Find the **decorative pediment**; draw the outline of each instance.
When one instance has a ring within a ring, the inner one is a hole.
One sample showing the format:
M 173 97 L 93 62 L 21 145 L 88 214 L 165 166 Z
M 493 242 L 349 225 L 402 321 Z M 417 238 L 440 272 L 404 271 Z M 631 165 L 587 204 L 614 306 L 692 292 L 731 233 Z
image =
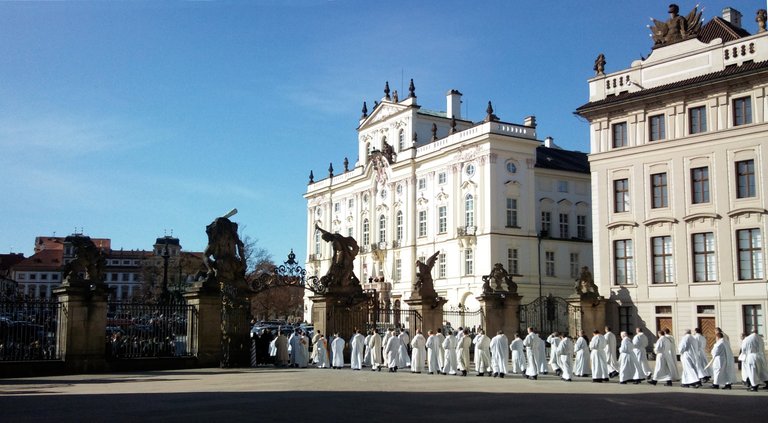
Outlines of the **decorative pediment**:
M 418 199 L 416 200 L 418 207 L 424 207 L 428 204 L 429 200 L 424 197 L 423 192 Z
M 760 208 L 754 207 L 743 207 L 745 208 L 740 208 L 732 210 L 733 211 L 728 212 L 728 216 L 731 218 L 739 217 L 743 215 L 748 215 L 745 217 L 749 218 L 751 214 L 764 214 L 768 213 L 768 210 Z
M 669 217 L 659 217 L 655 218 L 649 219 L 643 222 L 643 225 L 647 227 L 661 226 L 666 224 L 670 226 L 670 229 L 673 224 L 679 223 L 677 219 Z
M 389 208 L 386 204 L 379 204 L 376 208 L 377 213 L 384 213 L 388 212 Z
M 360 130 L 375 123 L 382 121 L 393 115 L 398 113 L 408 108 L 408 106 L 401 105 L 393 103 L 385 102 L 380 103 L 368 117 L 364 119 L 360 126 Z
M 456 162 L 461 162 L 473 160 L 481 154 L 482 150 L 480 146 L 476 146 L 474 147 L 463 147 L 459 148 L 452 160 Z
M 462 190 L 473 190 L 477 188 L 477 184 L 474 181 L 470 180 L 466 180 L 460 186 Z
M 510 181 L 505 182 L 507 196 L 517 197 L 520 196 L 521 186 L 520 182 L 512 180 L 508 180 Z
M 703 212 L 701 213 L 696 213 L 683 217 L 683 221 L 687 223 L 692 223 L 698 221 L 703 221 L 708 219 L 713 221 L 717 219 L 721 219 L 721 215 L 714 213 L 709 213 Z
M 445 193 L 442 187 L 440 191 L 436 196 L 437 201 L 442 203 L 444 202 L 448 199 L 449 195 Z
M 639 226 L 637 222 L 626 220 L 621 220 L 623 221 L 618 221 L 612 222 L 607 225 L 606 224 L 606 229 L 612 230 L 615 229 L 626 227 L 635 227 Z

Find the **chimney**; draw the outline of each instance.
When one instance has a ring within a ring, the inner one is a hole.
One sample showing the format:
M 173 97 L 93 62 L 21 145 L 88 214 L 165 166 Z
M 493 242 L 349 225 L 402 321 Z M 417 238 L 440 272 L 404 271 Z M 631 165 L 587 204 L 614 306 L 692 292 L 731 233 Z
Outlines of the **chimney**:
M 461 119 L 461 111 L 460 113 L 461 105 L 461 98 L 462 94 L 458 90 L 452 89 L 447 94 L 447 118 L 455 117 L 457 119 Z
M 534 116 L 526 116 L 524 120 L 524 126 L 527 126 L 532 128 L 536 128 L 536 117 Z
M 737 10 L 731 7 L 725 7 L 722 11 L 722 18 L 730 23 L 736 27 L 741 28 L 741 22 L 742 14 Z

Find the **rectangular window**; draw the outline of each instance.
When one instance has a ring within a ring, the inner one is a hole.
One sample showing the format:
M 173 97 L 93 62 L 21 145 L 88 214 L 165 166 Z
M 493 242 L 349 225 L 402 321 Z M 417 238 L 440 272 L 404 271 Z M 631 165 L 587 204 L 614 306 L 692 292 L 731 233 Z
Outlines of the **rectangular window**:
M 426 178 L 419 178 L 418 181 L 418 189 L 421 190 L 425 190 L 426 188 Z
M 352 237 L 353 235 L 353 229 L 352 227 L 348 227 L 347 230 L 347 235 L 348 237 Z
M 129 281 L 130 274 L 128 273 L 123 273 L 122 276 L 122 281 L 126 282 Z
M 653 272 L 653 283 L 657 284 L 672 283 L 674 278 L 673 250 L 671 236 L 651 237 Z
M 756 330 L 759 335 L 765 335 L 763 324 L 763 313 L 761 305 L 743 305 L 744 333 L 749 334 Z
M 402 211 L 398 211 L 396 215 L 396 240 L 398 243 L 402 241 L 403 235 L 403 215 Z
M 695 204 L 709 203 L 710 199 L 709 180 L 708 167 L 701 167 L 697 168 L 692 168 L 691 171 L 692 197 L 692 203 Z
M 580 274 L 580 270 L 579 255 L 578 253 L 570 253 L 570 277 L 573 278 L 578 278 Z
M 567 193 L 569 190 L 569 186 L 568 181 L 564 181 L 560 180 L 559 182 L 558 180 L 558 192 L 565 193 Z
M 580 239 L 587 239 L 587 216 L 585 215 L 577 215 L 577 237 Z
M 339 202 L 335 202 L 337 203 L 334 203 L 334 213 L 339 213 L 341 210 L 340 206 L 341 207 Z
M 59 279 L 59 274 L 52 274 L 51 277 L 51 279 L 55 281 Z
M 551 212 L 541 212 L 541 231 L 543 236 L 548 236 L 550 235 L 551 223 Z
M 707 131 L 706 106 L 700 106 L 700 107 L 689 108 L 689 134 L 693 135 L 694 134 L 702 133 Z
M 551 251 L 545 251 L 545 275 L 549 277 L 555 277 L 555 252 Z
M 512 275 L 519 275 L 518 249 L 508 248 L 508 273 Z
M 760 230 L 754 227 L 754 229 L 737 230 L 738 246 L 738 261 L 739 280 L 748 280 L 763 279 L 763 274 L 762 240 Z
M 710 282 L 716 280 L 716 263 L 714 233 L 712 232 L 692 234 L 694 273 L 694 282 Z
M 29 276 L 29 280 L 37 280 L 37 274 L 35 273 L 30 273 Z
M 441 278 L 445 278 L 446 276 L 446 253 L 440 253 L 438 257 L 438 277 Z
M 627 125 L 626 121 L 621 123 L 617 123 L 612 125 L 612 144 L 613 148 L 624 147 L 628 145 L 627 134 Z
M 614 242 L 614 256 L 615 284 L 618 285 L 634 284 L 633 244 L 632 240 L 618 240 Z
M 427 211 L 423 210 L 418 212 L 418 236 L 421 237 L 425 237 L 427 234 Z
M 559 213 L 559 226 L 560 238 L 565 239 L 570 238 L 569 231 L 569 214 Z
M 438 173 L 438 183 L 441 184 L 441 185 L 446 183 L 446 173 L 444 172 L 440 172 L 442 173 Z
M 629 211 L 629 188 L 628 179 L 619 179 L 614 181 L 614 212 L 625 212 Z
M 41 276 L 40 279 L 43 280 L 47 280 L 48 278 L 48 274 L 44 273 L 39 276 Z
M 733 122 L 734 126 L 744 125 L 752 123 L 751 98 L 749 97 L 741 97 L 733 100 Z
M 395 273 L 394 278 L 396 281 L 400 281 L 402 277 L 402 261 L 400 258 L 396 258 L 398 259 L 395 259 Z
M 506 201 L 506 227 L 518 227 L 518 218 L 517 199 L 507 198 Z
M 447 206 L 440 206 L 438 209 L 438 233 L 446 233 L 447 231 Z
M 663 208 L 668 207 L 668 196 L 667 173 L 660 173 L 651 175 L 652 199 L 652 208 Z
M 354 206 L 354 199 L 349 199 L 348 202 L 348 210 L 351 212 Z
M 652 141 L 665 140 L 665 117 L 662 113 L 662 115 L 657 115 L 649 117 L 649 140 Z
M 473 250 L 471 249 L 466 249 L 465 252 L 465 275 L 472 275 L 474 272 L 474 261 Z
M 634 327 L 632 321 L 631 306 L 618 306 L 619 316 L 619 330 L 624 331 L 630 334 L 634 332 Z
M 754 160 L 745 160 L 736 162 L 737 190 L 737 198 L 747 198 L 756 196 L 756 186 L 755 177 Z

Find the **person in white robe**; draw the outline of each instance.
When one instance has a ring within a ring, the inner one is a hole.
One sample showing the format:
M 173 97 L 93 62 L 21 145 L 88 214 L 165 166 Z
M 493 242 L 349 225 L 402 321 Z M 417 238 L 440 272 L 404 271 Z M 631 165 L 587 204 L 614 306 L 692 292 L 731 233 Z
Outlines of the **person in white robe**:
M 442 365 L 441 371 L 443 375 L 455 375 L 457 370 L 457 357 L 456 353 L 457 339 L 449 329 L 442 344 L 444 352 L 443 367 Z
M 344 349 L 346 344 L 344 339 L 337 332 L 334 336 L 334 338 L 331 344 L 332 358 L 332 365 L 333 369 L 342 369 L 344 366 Z
M 313 337 L 312 336 L 311 345 L 313 346 L 313 350 L 310 357 L 310 362 L 317 364 L 318 362 L 318 353 L 314 346 L 320 338 L 322 335 L 321 331 L 317 330 Z
M 382 344 L 382 348 L 386 348 L 390 338 L 394 336 L 395 336 L 393 328 L 389 328 L 383 337 Z M 384 366 L 390 368 L 389 358 L 387 354 L 383 352 L 383 360 Z
M 468 329 L 464 329 L 459 338 L 456 345 L 457 368 L 457 372 L 460 372 L 461 376 L 466 376 L 470 366 L 470 349 L 472 342 Z
M 371 351 L 369 346 L 369 342 L 372 336 L 372 331 L 368 331 L 364 339 L 364 354 L 362 362 L 362 367 L 370 366 L 372 365 L 371 358 Z
M 715 332 L 716 341 L 711 351 L 712 359 L 710 364 L 713 372 L 712 384 L 711 388 L 716 389 L 720 388 L 728 390 L 732 389 L 732 384 L 736 382 L 736 378 L 733 353 L 727 340 L 724 339 L 722 332 Z
M 526 351 L 526 358 L 527 364 L 525 372 L 525 377 L 531 380 L 536 380 L 539 373 L 540 365 L 539 360 L 544 359 L 540 356 L 539 347 L 539 343 L 544 343 L 534 331 L 533 328 L 529 327 L 527 337 L 522 341 Z
M 686 330 L 685 334 L 681 339 L 678 345 L 678 349 L 682 366 L 681 382 L 683 387 L 690 387 L 697 388 L 701 386 L 696 364 L 697 360 L 696 357 L 698 344 L 693 338 L 690 330 Z
M 397 334 L 401 341 L 401 345 L 400 349 L 398 353 L 398 368 L 404 368 L 409 367 L 411 363 L 411 359 L 408 350 L 408 346 L 410 346 L 411 336 L 410 338 L 409 334 L 404 330 Z
M 619 366 L 619 384 L 625 384 L 629 381 L 632 381 L 635 385 L 641 383 L 644 377 L 641 373 L 639 362 L 634 352 L 634 346 L 631 339 L 626 331 L 620 332 L 621 342 L 619 348 L 619 358 L 618 362 Z
M 363 364 L 364 352 L 366 344 L 365 339 L 359 330 L 355 330 L 355 334 L 353 336 L 350 340 L 350 368 L 353 370 L 361 370 Z
M 316 351 L 317 368 L 328 368 L 329 366 L 327 345 L 327 341 L 323 335 L 321 334 L 317 340 L 313 345 L 314 351 Z
M 762 335 L 758 334 L 756 330 L 752 331 L 755 336 L 758 344 L 757 359 L 759 360 L 761 369 L 760 376 L 760 380 L 766 384 L 764 389 L 768 389 L 768 361 L 766 361 L 765 349 L 765 345 L 764 340 Z
M 288 338 L 288 350 L 290 361 L 290 367 L 298 367 L 296 359 L 297 349 L 293 346 L 297 345 L 295 340 L 298 336 L 298 329 L 297 331 L 292 332 Z M 280 332 L 280 329 L 277 330 Z
M 760 356 L 761 350 L 764 355 L 764 348 L 762 340 L 757 332 L 753 331 L 754 332 L 745 337 L 742 343 L 742 348 L 745 358 L 743 365 L 746 369 L 746 380 L 750 391 L 757 392 L 761 383 L 765 382 L 763 374 L 765 373 L 765 365 Z M 766 389 L 768 389 L 768 382 L 766 382 Z
M 634 348 L 634 353 L 637 357 L 640 368 L 640 372 L 644 378 L 651 379 L 651 371 L 647 359 L 647 353 L 648 339 L 640 327 L 636 328 L 636 333 L 632 340 Z
M 441 340 L 437 335 L 430 330 L 426 341 L 427 359 L 427 370 L 430 375 L 440 373 L 441 370 L 439 357 L 440 357 Z
M 526 369 L 526 358 L 523 341 L 520 337 L 519 332 L 516 332 L 513 341 L 510 343 L 509 348 L 511 352 L 511 373 L 516 374 L 523 374 Z
M 549 358 L 548 363 L 553 372 L 558 376 L 562 375 L 561 374 L 561 370 L 558 363 L 559 357 L 557 352 L 557 348 L 560 341 L 561 340 L 559 332 L 553 332 L 547 337 L 546 341 L 550 346 L 550 354 Z
M 445 337 L 442 332 L 442 328 L 437 328 L 435 335 L 437 338 L 437 342 L 438 348 L 437 352 L 438 356 L 438 369 L 442 369 L 444 366 L 444 361 L 445 353 L 443 348 L 443 344 Z
M 588 339 L 583 331 L 579 331 L 579 335 L 574 346 L 575 352 L 575 356 L 573 370 L 574 375 L 581 377 L 588 377 L 591 373 L 589 343 Z
M 617 340 L 615 336 L 612 332 L 610 327 L 606 326 L 604 336 L 606 344 L 605 348 L 606 362 L 607 367 L 609 372 L 609 378 L 617 376 L 619 368 L 616 355 L 617 351 Z
M 386 357 L 386 362 L 388 366 L 390 372 L 396 372 L 398 369 L 398 356 L 402 346 L 402 340 L 397 336 L 390 336 L 384 348 L 384 353 Z
M 696 343 L 696 366 L 699 378 L 702 383 L 708 382 L 712 376 L 712 372 L 711 368 L 706 366 L 707 362 L 706 352 L 707 342 L 706 337 L 701 332 L 700 328 L 696 327 L 692 336 Z
M 589 345 L 590 351 L 590 362 L 593 382 L 601 383 L 609 380 L 609 375 L 607 366 L 605 350 L 606 342 L 604 336 L 597 330 L 595 330 Z
M 509 340 L 500 329 L 490 342 L 491 366 L 493 373 L 493 377 L 497 377 L 504 378 L 507 373 L 507 363 L 509 359 L 509 347 L 508 349 Z
M 664 381 L 666 386 L 672 386 L 672 381 L 678 379 L 677 366 L 674 352 L 674 348 L 669 337 L 667 337 L 664 331 L 660 330 L 657 334 L 658 338 L 654 346 L 654 352 L 656 356 L 655 368 L 649 383 L 655 385 L 660 381 Z
M 484 376 L 485 372 L 489 372 L 489 377 L 491 372 L 490 353 L 490 338 L 486 336 L 484 331 L 481 328 L 472 341 L 475 346 L 474 353 L 475 368 L 478 376 Z
M 376 329 L 374 329 L 371 334 L 367 345 L 370 353 L 371 367 L 371 371 L 380 371 L 383 362 L 382 357 L 382 349 L 383 349 L 381 336 L 378 333 Z
M 411 341 L 412 357 L 410 366 L 411 368 L 411 372 L 419 374 L 423 372 L 426 359 L 426 340 L 420 329 L 417 329 L 415 334 Z
M 540 334 L 539 330 L 534 331 L 538 337 L 540 342 L 537 343 L 536 357 L 537 361 L 538 369 L 539 374 L 548 374 L 548 362 L 546 352 L 546 344 Z
M 568 336 L 564 334 L 560 334 L 560 339 L 557 344 L 556 351 L 561 379 L 568 382 L 572 381 L 572 364 L 574 349 L 574 344 Z
M 747 335 L 746 333 L 741 333 L 741 340 L 739 353 L 738 360 L 741 364 L 741 379 L 743 384 L 747 386 L 748 374 L 748 370 L 746 364 L 746 353 L 744 348 L 745 346 L 745 342 Z
M 275 350 L 276 350 L 275 361 L 275 365 L 279 367 L 286 367 L 289 361 L 288 344 L 288 340 L 286 336 L 278 331 L 278 333 L 274 340 Z

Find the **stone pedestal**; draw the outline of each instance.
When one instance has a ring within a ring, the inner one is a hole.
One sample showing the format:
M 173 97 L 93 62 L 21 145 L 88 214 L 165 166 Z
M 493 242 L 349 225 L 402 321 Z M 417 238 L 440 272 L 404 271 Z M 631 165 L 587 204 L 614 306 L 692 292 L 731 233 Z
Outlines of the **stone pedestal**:
M 311 321 L 313 325 L 315 334 L 319 331 L 324 334 L 328 334 L 328 321 L 331 309 L 335 301 L 331 297 L 319 295 L 321 296 L 313 296 L 309 298 L 313 303 Z
M 82 372 L 102 371 L 106 369 L 105 352 L 106 339 L 105 330 L 107 323 L 107 301 L 109 290 L 104 284 L 97 285 L 92 291 L 87 283 L 80 286 L 63 286 L 53 291 L 64 308 L 59 324 L 59 353 L 69 369 Z
M 191 341 L 191 352 L 197 356 L 199 365 L 203 367 L 219 366 L 223 358 L 222 345 L 222 304 L 221 293 L 219 289 L 207 286 L 202 283 L 197 283 L 184 294 L 187 303 L 195 308 L 197 312 L 197 325 L 188 325 L 188 337 Z
M 585 295 L 576 295 L 569 297 L 568 302 L 572 305 L 581 307 L 581 328 L 574 328 L 584 330 L 586 334 L 590 334 L 596 329 L 601 331 L 606 325 L 606 302 L 605 298 L 597 295 L 583 294 Z M 577 335 L 576 331 L 572 330 L 572 335 Z
M 443 326 L 443 306 L 448 301 L 440 297 L 432 298 L 424 298 L 416 296 L 404 301 L 409 307 L 409 308 L 418 312 L 422 317 L 422 324 L 421 331 L 425 334 L 430 330 L 435 331 Z
M 515 293 L 509 293 L 495 292 L 484 294 L 476 298 L 480 301 L 483 312 L 483 328 L 488 336 L 493 337 L 500 329 L 509 336 L 519 330 L 519 317 L 518 310 L 521 297 Z

